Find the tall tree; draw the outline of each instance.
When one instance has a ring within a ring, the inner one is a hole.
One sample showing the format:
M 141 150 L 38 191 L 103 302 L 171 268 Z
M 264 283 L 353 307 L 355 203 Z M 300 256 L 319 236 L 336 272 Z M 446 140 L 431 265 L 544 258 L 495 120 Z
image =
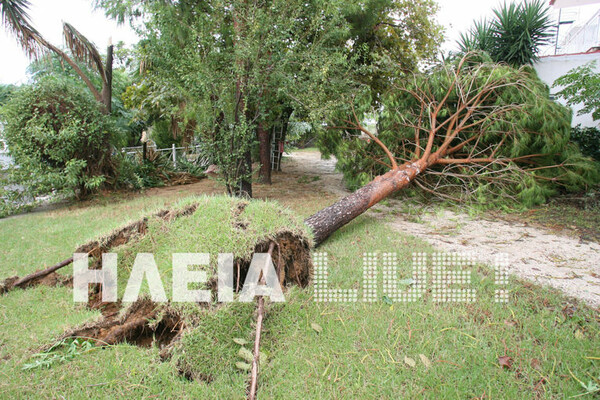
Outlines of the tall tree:
M 179 2 L 134 0 L 124 3 L 107 0 L 97 0 L 96 5 L 105 9 L 108 15 L 122 22 L 144 15 L 139 21 L 149 21 L 173 17 L 164 10 L 177 10 L 180 19 L 188 21 L 188 27 L 156 25 L 145 24 L 141 31 L 159 30 L 170 38 L 170 34 L 162 30 L 177 31 L 176 47 L 193 52 L 192 40 L 179 40 L 185 36 L 196 37 L 199 21 L 208 26 L 216 19 L 221 19 L 222 30 L 229 33 L 216 33 L 221 40 L 232 35 L 234 19 L 218 12 L 219 7 L 227 6 L 237 10 L 243 15 L 238 32 L 244 37 L 238 42 L 246 61 L 248 82 L 247 111 L 252 113 L 250 128 L 259 142 L 260 180 L 269 183 L 271 164 L 270 159 L 271 133 L 276 125 L 284 140 L 289 119 L 293 111 L 312 121 L 321 123 L 324 115 L 335 109 L 347 108 L 349 87 L 363 86 L 377 93 L 382 91 L 386 82 L 404 72 L 414 69 L 419 61 L 433 57 L 441 40 L 441 30 L 430 18 L 436 11 L 436 4 L 430 0 L 411 1 L 405 0 L 368 0 L 360 4 L 338 1 L 311 1 L 303 3 L 292 1 L 287 8 L 278 1 L 245 2 L 241 1 L 209 1 L 198 4 L 188 1 Z M 160 73 L 164 61 L 154 57 L 151 79 L 158 82 Z M 204 7 L 206 15 L 197 15 L 187 19 L 184 14 Z M 223 41 L 216 40 L 212 47 L 223 53 Z M 199 96 L 186 94 L 191 106 Z M 225 64 L 214 63 L 209 66 L 217 70 Z M 233 51 L 233 41 L 229 41 L 228 51 Z M 148 56 L 149 46 L 143 44 Z
M 43 46 L 40 41 L 41 36 L 31 23 L 28 11 L 30 4 L 30 0 L 0 0 L 0 11 L 2 15 L 2 21 L 6 29 L 14 35 L 25 52 L 31 57 L 39 56 L 44 51 Z
M 145 5 L 146 21 L 143 33 L 144 40 L 140 49 L 146 68 L 146 78 L 154 82 L 155 87 L 170 87 L 186 100 L 186 109 L 195 116 L 198 131 L 215 163 L 219 165 L 223 180 L 232 194 L 249 194 L 252 171 L 249 167 L 249 156 L 255 145 L 258 131 L 268 152 L 268 140 L 263 140 L 279 117 L 289 105 L 310 111 L 312 118 L 322 118 L 338 104 L 346 104 L 357 84 L 352 79 L 352 61 L 339 45 L 347 31 L 347 23 L 337 11 L 342 2 L 315 0 L 309 2 L 273 0 L 256 3 L 239 0 L 230 2 L 150 2 Z

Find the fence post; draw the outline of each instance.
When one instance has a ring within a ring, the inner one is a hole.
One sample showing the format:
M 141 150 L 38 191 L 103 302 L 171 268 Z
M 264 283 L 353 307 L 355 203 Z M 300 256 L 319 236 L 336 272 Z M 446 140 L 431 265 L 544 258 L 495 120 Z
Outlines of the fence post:
M 172 147 L 172 156 L 173 166 L 176 167 L 176 146 L 173 142 Z

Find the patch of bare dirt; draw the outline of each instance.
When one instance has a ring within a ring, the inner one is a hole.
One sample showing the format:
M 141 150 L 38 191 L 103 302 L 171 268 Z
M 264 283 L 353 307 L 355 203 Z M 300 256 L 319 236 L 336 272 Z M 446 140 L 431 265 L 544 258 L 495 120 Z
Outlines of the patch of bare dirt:
M 72 279 L 67 276 L 61 275 L 55 272 L 53 272 L 46 275 L 38 277 L 18 286 L 23 289 L 24 289 L 40 285 L 45 286 L 53 287 L 60 286 L 68 286 L 72 284 Z M 17 275 L 6 279 L 0 283 L 0 295 L 8 292 L 14 289 L 16 284 L 20 279 Z
M 554 234 L 537 227 L 533 227 L 520 223 L 511 223 L 504 221 L 491 221 L 445 210 L 440 213 L 430 213 L 419 216 L 421 223 L 411 222 L 400 216 L 395 218 L 390 224 L 395 230 L 423 238 L 435 247 L 450 252 L 471 252 L 482 262 L 491 265 L 498 254 L 505 254 L 509 258 L 508 272 L 531 281 L 560 289 L 567 295 L 578 298 L 593 306 L 600 307 L 600 244 L 593 242 L 583 242 L 573 237 Z
M 558 288 L 567 295 L 578 298 L 595 307 L 600 306 L 600 244 L 551 232 L 541 227 L 534 227 L 518 221 L 487 220 L 445 210 L 441 213 L 427 213 L 419 216 L 420 222 L 413 222 L 402 216 L 395 216 L 390 222 L 389 213 L 371 213 L 375 217 L 386 218 L 391 228 L 399 232 L 412 235 L 423 239 L 438 249 L 450 252 L 466 252 L 474 254 L 483 262 L 490 265 L 498 254 L 507 254 L 509 263 L 508 272 L 519 277 L 538 283 Z M 348 194 L 343 186 L 341 174 L 335 172 L 335 160 L 321 160 L 319 151 L 292 153 L 288 167 L 300 174 L 311 175 L 317 174 L 322 178 L 313 184 L 340 196 Z M 389 200 L 390 207 L 376 206 L 379 211 L 389 211 L 394 208 L 395 200 Z
M 60 339 L 79 337 L 94 341 L 96 345 L 103 346 L 125 342 L 142 347 L 150 347 L 156 342 L 160 349 L 169 345 L 185 327 L 185 323 L 177 313 L 173 312 L 166 306 L 159 306 L 149 300 L 145 299 L 132 304 L 124 315 L 119 317 L 115 314 L 104 318 L 98 322 L 87 324 L 68 332 Z
M 342 174 L 336 171 L 335 167 L 337 160 L 332 156 L 329 160 L 321 159 L 321 154 L 317 151 L 305 151 L 294 152 L 286 156 L 285 171 L 300 176 L 318 176 L 320 179 L 313 181 L 313 185 L 325 189 L 330 192 L 343 197 L 349 193 L 345 188 L 342 182 Z

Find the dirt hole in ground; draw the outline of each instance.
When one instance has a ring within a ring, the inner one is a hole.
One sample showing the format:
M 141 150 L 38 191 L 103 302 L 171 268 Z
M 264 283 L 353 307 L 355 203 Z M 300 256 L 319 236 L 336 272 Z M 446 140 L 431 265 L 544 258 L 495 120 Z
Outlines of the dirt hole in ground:
M 167 306 L 154 304 L 150 299 L 142 299 L 132 304 L 121 317 L 117 313 L 104 318 L 98 322 L 86 324 L 66 333 L 60 340 L 78 337 L 89 339 L 99 346 L 112 345 L 125 342 L 142 347 L 150 347 L 155 344 L 161 349 L 168 346 L 178 337 L 185 327 L 185 323 L 179 315 Z

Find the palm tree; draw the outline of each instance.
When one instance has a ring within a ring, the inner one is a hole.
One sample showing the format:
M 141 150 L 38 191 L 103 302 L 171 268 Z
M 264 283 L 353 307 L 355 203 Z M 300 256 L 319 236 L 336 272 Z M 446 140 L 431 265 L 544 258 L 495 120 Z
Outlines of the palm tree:
M 463 53 L 475 50 L 481 50 L 487 52 L 495 62 L 504 62 L 516 67 L 537 62 L 540 47 L 551 43 L 554 36 L 553 30 L 554 26 L 551 21 L 548 8 L 542 0 L 535 0 L 528 2 L 507 4 L 506 2 L 494 11 L 494 20 L 476 23 L 466 34 L 462 34 L 458 44 Z
M 13 33 L 19 43 L 30 58 L 38 58 L 49 50 L 57 54 L 72 67 L 85 83 L 97 101 L 103 105 L 103 111 L 109 115 L 111 111 L 112 79 L 113 45 L 108 45 L 106 61 L 104 64 L 102 58 L 94 45 L 71 25 L 67 23 L 63 23 L 63 31 L 67 45 L 76 59 L 86 63 L 98 72 L 102 81 L 101 92 L 96 88 L 90 79 L 70 56 L 60 49 L 47 41 L 32 25 L 27 11 L 30 5 L 29 0 L 0 0 L 0 9 L 3 24 L 9 32 Z

